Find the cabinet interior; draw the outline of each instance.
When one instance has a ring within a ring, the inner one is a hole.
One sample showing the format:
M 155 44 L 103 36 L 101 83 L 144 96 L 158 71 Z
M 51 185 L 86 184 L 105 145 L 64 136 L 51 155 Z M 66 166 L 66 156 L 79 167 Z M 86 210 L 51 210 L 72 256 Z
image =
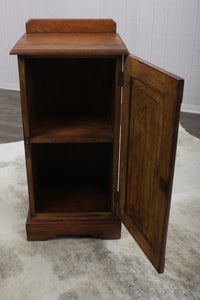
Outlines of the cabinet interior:
M 60 212 L 64 213 L 71 212 L 85 212 L 106 211 L 110 211 L 110 204 L 111 192 L 110 187 L 112 159 L 112 143 L 67 143 L 63 144 L 36 144 L 32 145 L 32 155 L 34 159 L 35 172 L 35 178 L 36 192 L 35 197 L 36 213 L 53 212 Z
M 99 139 L 102 141 L 113 141 L 113 127 L 112 120 L 114 91 L 113 92 L 115 69 L 115 59 L 107 58 L 45 58 L 43 59 L 27 59 L 27 72 L 30 78 L 27 89 L 30 108 L 31 137 L 33 142 L 69 141 L 77 141 L 81 138 L 86 138 L 91 139 L 91 143 L 95 139 Z
M 107 212 L 111 211 L 113 176 L 114 119 L 115 107 L 114 97 L 115 89 L 115 58 L 28 58 L 26 62 L 28 104 L 29 109 L 31 153 L 33 164 L 33 170 L 35 213 L 62 213 Z

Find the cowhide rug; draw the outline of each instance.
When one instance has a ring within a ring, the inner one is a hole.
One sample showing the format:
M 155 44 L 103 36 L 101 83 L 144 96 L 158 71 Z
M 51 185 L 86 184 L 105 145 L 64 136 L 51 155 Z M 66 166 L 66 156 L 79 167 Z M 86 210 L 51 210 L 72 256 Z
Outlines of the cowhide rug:
M 23 141 L 19 142 L 0 145 L 0 300 L 73 300 L 77 299 L 90 300 L 102 299 L 117 300 L 139 299 L 144 300 L 169 299 L 200 299 L 200 140 L 193 137 L 180 128 L 179 141 L 177 152 L 176 168 L 171 209 L 166 256 L 165 274 L 158 275 L 140 249 L 124 227 L 121 240 L 107 240 L 68 238 L 56 239 L 43 242 L 30 242 L 26 241 L 25 225 L 28 203 Z

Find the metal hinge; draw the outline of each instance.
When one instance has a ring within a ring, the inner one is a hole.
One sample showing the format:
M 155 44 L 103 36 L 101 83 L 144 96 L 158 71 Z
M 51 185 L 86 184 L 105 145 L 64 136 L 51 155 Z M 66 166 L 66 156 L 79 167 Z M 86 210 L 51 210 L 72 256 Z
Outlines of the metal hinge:
M 118 85 L 119 87 L 123 87 L 124 85 L 124 72 L 123 71 L 119 71 L 118 76 Z
M 120 198 L 120 194 L 119 191 L 115 191 L 114 197 L 114 201 L 116 204 L 119 203 Z
M 26 138 L 24 139 L 25 145 L 29 145 L 30 143 L 30 139 L 28 138 Z

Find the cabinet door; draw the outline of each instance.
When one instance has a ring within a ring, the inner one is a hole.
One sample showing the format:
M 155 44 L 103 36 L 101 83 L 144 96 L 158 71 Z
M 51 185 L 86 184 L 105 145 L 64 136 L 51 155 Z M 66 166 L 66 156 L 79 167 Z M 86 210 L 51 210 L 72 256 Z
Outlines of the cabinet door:
M 122 221 L 155 268 L 160 273 L 164 271 L 165 250 L 172 186 L 178 128 L 180 107 L 183 89 L 183 80 L 142 60 L 130 55 L 125 59 L 124 76 L 124 85 L 122 111 L 121 147 L 120 170 L 120 216 Z

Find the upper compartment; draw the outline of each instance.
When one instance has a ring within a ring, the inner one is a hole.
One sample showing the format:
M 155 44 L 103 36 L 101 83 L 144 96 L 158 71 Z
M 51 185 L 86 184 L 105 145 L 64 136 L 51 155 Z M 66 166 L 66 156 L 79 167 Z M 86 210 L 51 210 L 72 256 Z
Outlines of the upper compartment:
M 50 57 L 40 58 L 41 57 L 25 58 L 26 89 L 27 103 L 29 110 L 30 134 L 30 141 L 36 143 L 82 142 L 113 142 L 114 123 L 113 118 L 115 110 L 116 69 L 117 59 L 104 57 L 99 58 L 93 57 L 90 58 L 83 56 L 78 58 L 60 57 Z
M 59 20 L 55 19 L 31 19 L 26 24 L 26 32 L 10 52 L 11 55 L 128 55 L 128 50 L 119 36 L 116 32 L 116 24 L 113 20 L 105 19 L 90 20 L 84 19 L 75 20 L 63 19 Z

